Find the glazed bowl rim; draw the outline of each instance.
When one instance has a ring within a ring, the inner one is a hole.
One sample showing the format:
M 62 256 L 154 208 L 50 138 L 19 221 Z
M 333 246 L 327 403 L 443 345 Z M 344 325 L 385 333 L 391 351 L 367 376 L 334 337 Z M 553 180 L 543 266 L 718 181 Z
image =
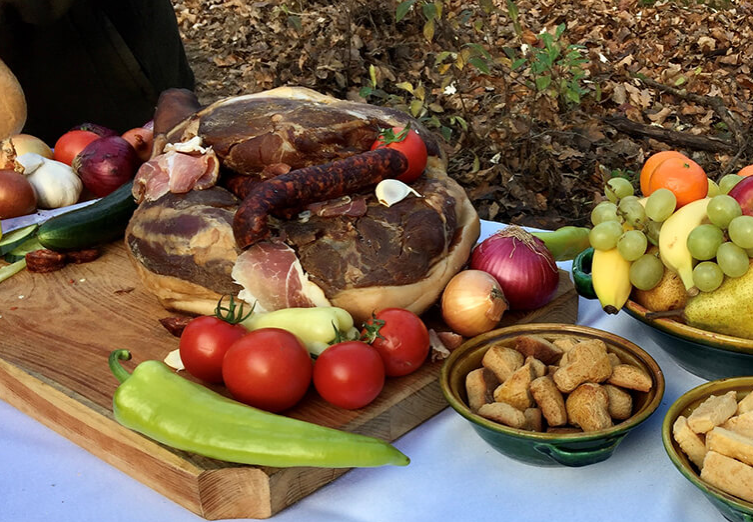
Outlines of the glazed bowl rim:
M 618 335 L 588 326 L 563 323 L 526 323 L 499 328 L 465 341 L 461 346 L 453 350 L 442 366 L 440 373 L 440 386 L 447 401 L 454 410 L 476 426 L 509 436 L 530 440 L 532 442 L 562 443 L 585 442 L 617 436 L 632 429 L 646 420 L 658 409 L 665 391 L 665 381 L 663 373 L 657 362 L 644 350 L 630 341 Z M 579 334 L 598 338 L 609 337 L 617 341 L 637 358 L 641 359 L 651 372 L 654 383 L 654 394 L 651 400 L 645 404 L 641 410 L 627 419 L 606 429 L 590 432 L 568 433 L 555 433 L 537 432 L 510 427 L 485 418 L 472 412 L 466 404 L 450 391 L 450 370 L 463 355 L 486 340 L 508 332 L 512 334 L 519 331 L 533 331 L 541 334 L 552 333 Z
M 670 318 L 663 318 L 649 319 L 645 317 L 649 310 L 632 300 L 628 300 L 623 308 L 630 315 L 645 324 L 682 341 L 693 342 L 716 349 L 744 354 L 753 355 L 753 340 L 703 330 L 683 323 Z M 691 334 L 695 337 L 687 337 Z
M 674 422 L 681 413 L 693 402 L 710 395 L 745 387 L 750 387 L 753 393 L 753 376 L 738 376 L 713 380 L 694 387 L 684 393 L 671 404 L 664 417 L 662 424 L 662 442 L 667 455 L 674 465 L 686 479 L 703 492 L 732 507 L 749 515 L 753 515 L 753 502 L 746 501 L 723 491 L 701 479 L 699 474 L 692 469 L 686 456 L 684 460 L 679 454 L 671 433 Z

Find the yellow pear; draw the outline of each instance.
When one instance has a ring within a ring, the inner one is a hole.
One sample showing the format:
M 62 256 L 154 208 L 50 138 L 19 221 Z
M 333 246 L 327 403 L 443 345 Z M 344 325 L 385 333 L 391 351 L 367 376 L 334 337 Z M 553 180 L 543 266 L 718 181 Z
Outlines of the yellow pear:
M 633 288 L 631 295 L 632 300 L 651 311 L 658 312 L 684 308 L 689 297 L 680 277 L 675 271 L 665 268 L 662 278 L 656 286 L 649 290 L 641 290 L 637 288 Z
M 749 339 L 753 339 L 753 262 L 745 274 L 737 278 L 726 277 L 721 286 L 713 292 L 701 292 L 696 296 L 689 298 L 684 311 L 684 317 L 687 324 L 708 331 Z

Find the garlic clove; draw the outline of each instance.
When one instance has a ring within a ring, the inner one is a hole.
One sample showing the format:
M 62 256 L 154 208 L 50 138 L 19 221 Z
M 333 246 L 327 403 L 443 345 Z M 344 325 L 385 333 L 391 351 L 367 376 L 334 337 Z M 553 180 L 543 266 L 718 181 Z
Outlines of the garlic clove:
M 24 169 L 24 174 L 28 175 L 32 173 L 42 166 L 45 161 L 45 157 L 33 152 L 28 152 L 16 157 L 16 161 L 22 165 Z
M 412 194 L 418 197 L 423 197 L 422 195 L 406 184 L 396 179 L 386 179 L 379 182 L 375 189 L 375 193 L 379 203 L 389 207 L 403 200 L 407 197 Z
M 164 363 L 168 366 L 178 371 L 186 369 L 184 365 L 181 358 L 179 349 L 176 349 L 168 353 L 168 354 L 164 359 Z
M 164 152 L 175 151 L 185 153 L 198 153 L 205 154 L 211 150 L 211 147 L 204 147 L 202 138 L 199 136 L 195 136 L 187 141 L 178 143 L 168 143 L 164 148 Z

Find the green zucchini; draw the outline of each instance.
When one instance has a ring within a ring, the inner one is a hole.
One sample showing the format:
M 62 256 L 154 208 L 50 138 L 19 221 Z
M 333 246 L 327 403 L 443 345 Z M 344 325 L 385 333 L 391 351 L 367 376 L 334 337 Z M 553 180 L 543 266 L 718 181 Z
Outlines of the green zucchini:
M 128 223 L 137 206 L 132 193 L 132 181 L 129 181 L 115 191 L 89 206 L 71 211 L 52 218 L 40 226 L 37 236 L 41 244 L 46 248 L 58 251 L 85 249 L 112 241 L 123 236 Z
M 0 240 L 0 256 L 3 256 L 25 242 L 29 239 L 32 238 L 38 227 L 38 225 L 34 224 L 23 228 L 12 231 L 2 236 Z

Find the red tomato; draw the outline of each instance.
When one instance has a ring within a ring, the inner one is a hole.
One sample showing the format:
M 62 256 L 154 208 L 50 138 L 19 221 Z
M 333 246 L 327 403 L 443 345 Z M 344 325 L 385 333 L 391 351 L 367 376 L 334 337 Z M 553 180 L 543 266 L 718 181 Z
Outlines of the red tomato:
M 378 148 L 385 147 L 397 150 L 405 155 L 408 161 L 408 167 L 404 173 L 396 178 L 405 183 L 410 183 L 419 177 L 423 172 L 427 163 L 427 151 L 426 146 L 423 140 L 415 130 L 409 128 L 406 133 L 402 134 L 405 129 L 401 127 L 393 127 L 380 135 L 370 149 L 374 150 Z
M 363 407 L 372 402 L 380 393 L 383 388 L 385 380 L 385 369 L 380 355 L 372 346 L 360 341 L 346 341 L 331 346 L 325 349 L 315 362 L 313 373 L 314 386 L 323 399 L 336 406 L 347 409 L 355 409 Z
M 101 137 L 93 132 L 82 130 L 72 130 L 62 135 L 57 141 L 54 147 L 53 154 L 53 159 L 71 165 L 76 155 L 80 152 L 90 143 Z
M 222 372 L 225 384 L 235 399 L 252 406 L 272 412 L 278 412 L 290 408 L 302 399 L 310 385 L 313 371 L 311 359 L 304 345 L 294 334 L 280 328 L 261 328 L 248 333 L 231 345 L 224 358 Z
M 422 320 L 414 313 L 408 310 L 399 308 L 389 308 L 380 311 L 367 321 L 364 334 L 368 336 L 368 330 L 376 328 L 378 322 L 383 321 L 384 323 L 379 329 L 379 335 L 370 344 L 381 354 L 387 376 L 402 376 L 413 372 L 421 366 L 429 353 L 430 343 L 428 330 Z
M 238 325 L 233 325 L 214 316 L 202 316 L 191 320 L 181 334 L 179 347 L 181 359 L 187 371 L 193 376 L 210 383 L 222 383 L 222 365 L 224 357 L 231 344 L 245 335 L 248 331 L 245 327 Z

